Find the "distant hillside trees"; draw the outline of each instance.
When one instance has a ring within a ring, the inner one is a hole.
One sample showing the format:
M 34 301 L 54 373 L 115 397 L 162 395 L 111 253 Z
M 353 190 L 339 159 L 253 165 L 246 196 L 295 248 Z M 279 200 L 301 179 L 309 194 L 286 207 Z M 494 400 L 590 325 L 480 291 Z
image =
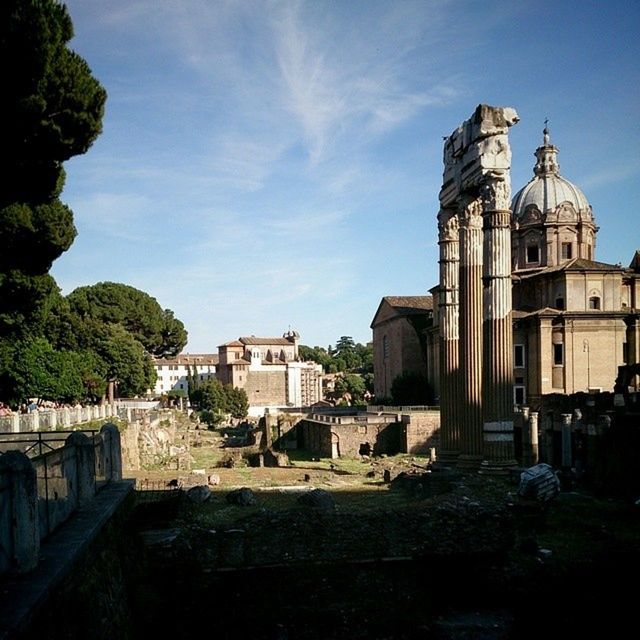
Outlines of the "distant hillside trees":
M 299 350 L 299 357 L 305 361 L 312 361 L 322 365 L 325 373 L 343 374 L 336 378 L 334 391 L 332 399 L 338 402 L 347 402 L 351 404 L 361 404 L 365 402 L 368 395 L 373 393 L 373 349 L 372 344 L 363 345 L 355 342 L 351 336 L 341 336 L 333 348 L 330 344 L 327 349 L 317 346 L 311 347 L 300 345 Z
M 318 346 L 310 347 L 303 345 L 299 345 L 299 357 L 305 361 L 312 361 L 322 365 L 325 373 L 350 372 L 364 374 L 373 372 L 373 348 L 371 344 L 365 345 L 355 342 L 351 336 L 341 336 L 333 349 L 331 345 L 326 349 Z

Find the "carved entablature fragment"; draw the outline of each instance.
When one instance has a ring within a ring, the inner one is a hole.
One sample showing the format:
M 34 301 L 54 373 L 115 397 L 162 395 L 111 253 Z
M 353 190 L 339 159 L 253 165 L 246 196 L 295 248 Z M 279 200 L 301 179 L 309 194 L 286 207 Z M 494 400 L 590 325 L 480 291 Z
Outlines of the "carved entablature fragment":
M 486 179 L 501 179 L 508 175 L 511 162 L 511 153 L 508 141 L 508 128 L 520 120 L 514 108 L 479 105 L 471 118 L 458 127 L 445 141 L 443 157 L 444 163 L 443 184 L 439 198 L 442 206 L 453 206 L 463 192 L 477 192 Z

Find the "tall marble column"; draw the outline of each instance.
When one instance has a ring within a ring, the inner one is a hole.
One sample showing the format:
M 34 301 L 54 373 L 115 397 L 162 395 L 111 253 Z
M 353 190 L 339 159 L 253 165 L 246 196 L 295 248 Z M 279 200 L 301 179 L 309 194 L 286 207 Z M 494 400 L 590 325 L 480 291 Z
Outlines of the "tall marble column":
M 482 287 L 483 255 L 482 205 L 478 198 L 466 197 L 461 200 L 460 223 L 460 390 L 459 402 L 461 409 L 461 455 L 459 459 L 459 466 L 469 468 L 478 468 L 482 460 L 483 448 L 482 385 L 482 335 L 483 291 Z
M 484 287 L 483 358 L 484 458 L 482 466 L 483 471 L 496 473 L 507 472 L 508 468 L 516 466 L 514 443 L 513 400 L 513 349 L 512 316 L 510 179 L 508 171 L 488 178 L 481 187 L 483 210 L 484 259 L 483 282 Z
M 459 284 L 459 229 L 457 212 L 453 209 L 442 208 L 438 215 L 440 258 L 439 263 L 440 267 L 439 308 L 439 341 L 440 355 L 439 360 L 440 376 L 441 448 L 438 455 L 444 461 L 455 461 L 460 451 L 459 411 L 458 407 L 459 365 L 459 310 L 458 306 Z

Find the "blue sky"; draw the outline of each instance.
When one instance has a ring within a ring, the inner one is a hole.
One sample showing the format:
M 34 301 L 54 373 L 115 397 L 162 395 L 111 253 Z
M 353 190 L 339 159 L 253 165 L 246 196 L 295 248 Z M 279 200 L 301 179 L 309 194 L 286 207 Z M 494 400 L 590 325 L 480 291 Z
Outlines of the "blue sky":
M 596 259 L 627 265 L 640 242 L 640 3 L 634 1 L 458 0 L 387 1 L 71 0 L 66 3 L 75 26 L 74 47 L 108 91 L 104 131 L 86 155 L 68 161 L 64 200 L 72 207 L 79 234 L 71 248 L 55 262 L 52 273 L 65 294 L 77 287 L 107 280 L 129 284 L 149 293 L 184 322 L 189 334 L 188 352 L 208 352 L 239 335 L 279 336 L 290 327 L 300 332 L 302 344 L 327 346 L 346 334 L 363 343 L 371 339 L 370 322 L 383 295 L 422 295 L 438 282 L 436 214 L 442 174 L 442 140 L 481 103 L 517 108 L 521 121 L 510 130 L 513 193 L 530 179 L 544 119 L 548 116 L 552 142 L 559 148 L 560 173 L 585 191 L 600 227 Z

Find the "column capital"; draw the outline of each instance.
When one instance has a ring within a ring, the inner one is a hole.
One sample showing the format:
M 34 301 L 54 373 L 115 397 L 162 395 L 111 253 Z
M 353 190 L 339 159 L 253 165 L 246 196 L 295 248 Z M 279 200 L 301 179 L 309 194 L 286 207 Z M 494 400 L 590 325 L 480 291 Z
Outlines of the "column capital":
M 511 188 L 509 172 L 501 173 L 497 173 L 485 179 L 480 188 L 480 192 L 485 213 L 486 211 L 510 211 L 511 199 Z
M 458 242 L 459 224 L 459 218 L 456 211 L 452 209 L 441 209 L 438 215 L 438 222 L 439 242 Z
M 478 198 L 463 198 L 461 202 L 459 217 L 460 217 L 460 227 L 464 229 L 482 229 L 483 223 L 482 218 L 483 210 L 481 200 Z

